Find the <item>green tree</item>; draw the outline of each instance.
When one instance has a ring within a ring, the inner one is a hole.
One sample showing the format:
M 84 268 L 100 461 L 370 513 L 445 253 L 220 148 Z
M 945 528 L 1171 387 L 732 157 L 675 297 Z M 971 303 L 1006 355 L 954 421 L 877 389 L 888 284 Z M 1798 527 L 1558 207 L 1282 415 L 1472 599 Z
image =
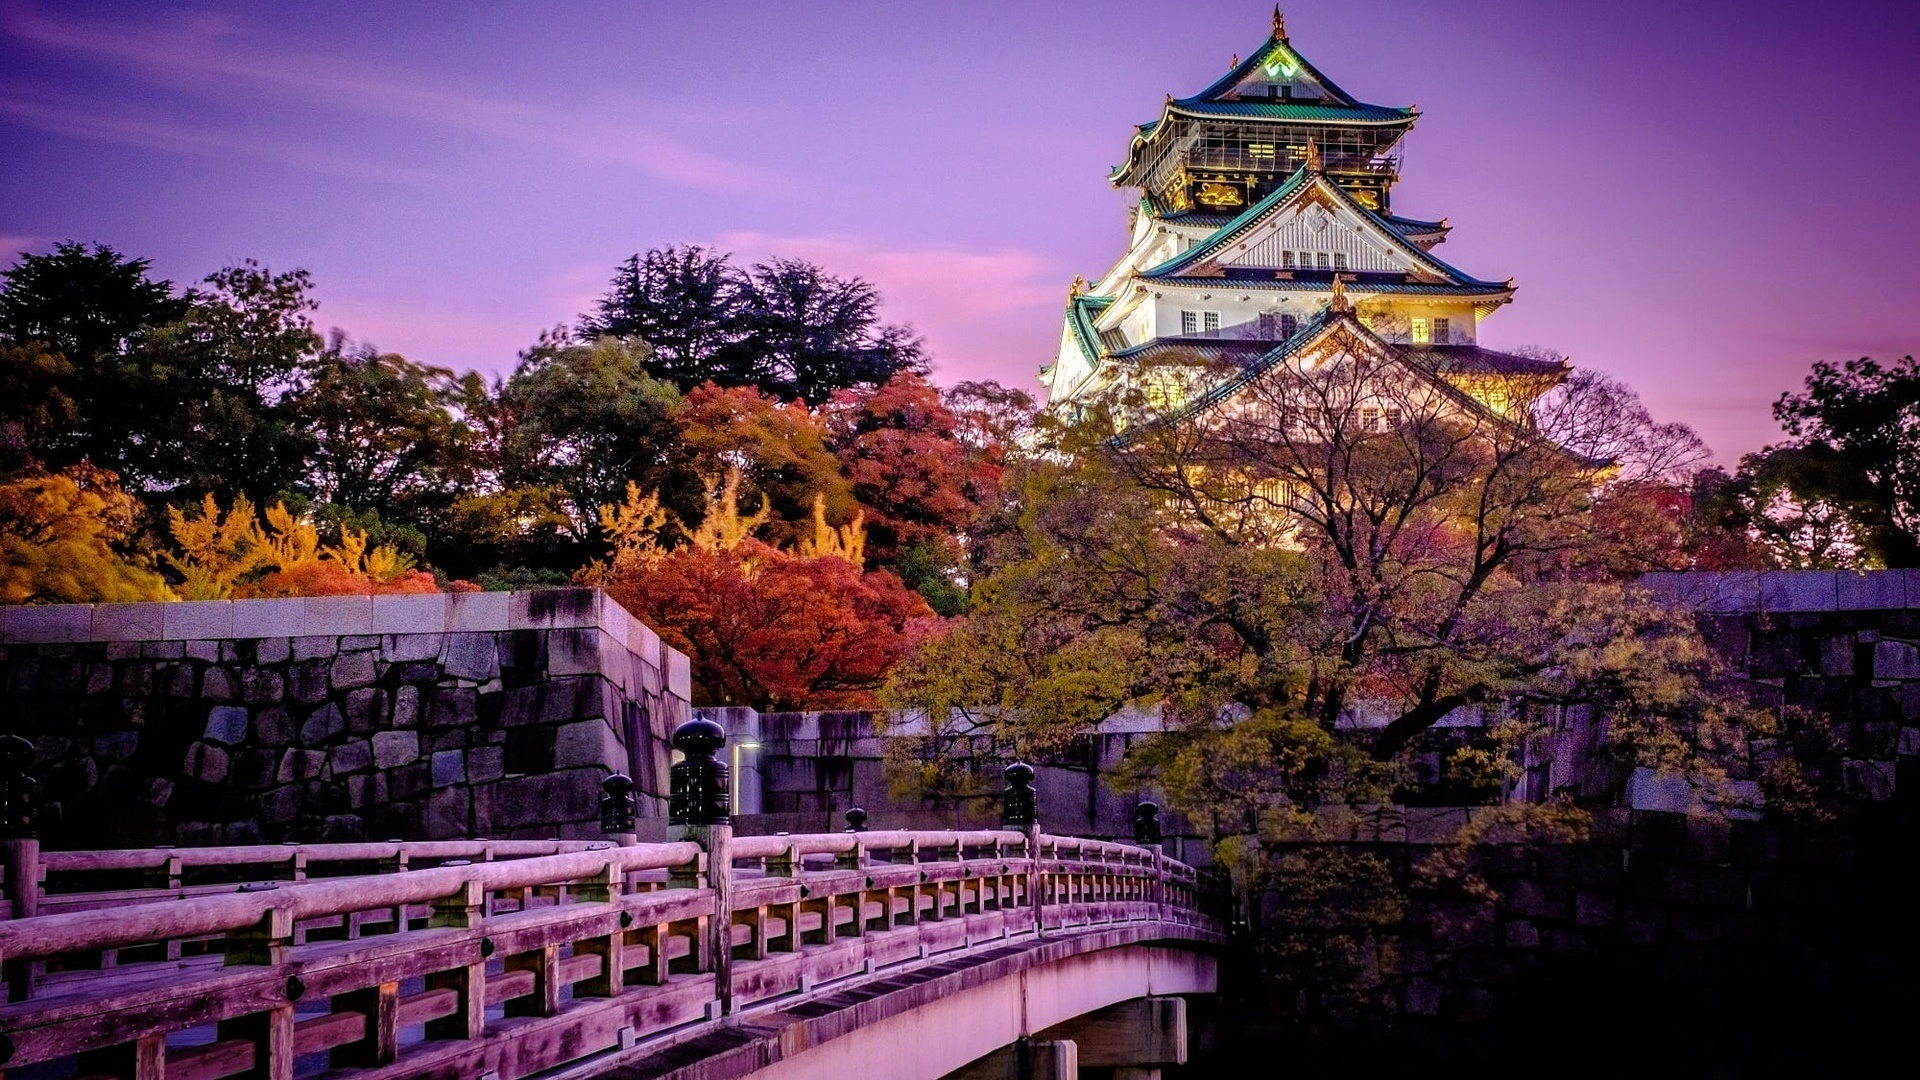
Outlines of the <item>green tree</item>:
M 1841 364 L 1816 363 L 1800 394 L 1782 394 L 1773 413 L 1794 441 L 1786 447 L 1772 448 L 1754 461 L 1750 472 L 1757 485 L 1777 485 L 1804 506 L 1828 505 L 1846 516 L 1864 565 L 1920 567 L 1920 365 L 1910 356 L 1886 366 L 1867 357 Z
M 564 490 L 575 537 L 584 541 L 596 536 L 598 506 L 620 503 L 629 480 L 652 487 L 673 458 L 677 433 L 672 419 L 683 403 L 673 385 L 648 374 L 649 348 L 636 340 L 602 337 L 589 344 L 574 344 L 551 335 L 523 354 L 519 364 L 500 389 L 499 479 L 501 488 L 543 488 Z

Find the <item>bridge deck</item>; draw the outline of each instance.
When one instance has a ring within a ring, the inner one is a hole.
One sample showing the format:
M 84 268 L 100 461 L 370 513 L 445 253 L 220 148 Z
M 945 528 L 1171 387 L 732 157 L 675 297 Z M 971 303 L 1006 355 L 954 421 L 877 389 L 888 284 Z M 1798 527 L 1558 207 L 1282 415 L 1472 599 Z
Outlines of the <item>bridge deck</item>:
M 819 1006 L 822 987 L 877 986 L 940 956 L 982 962 L 1100 933 L 1206 942 L 1218 927 L 1193 871 L 1148 849 L 1020 832 L 835 834 L 732 839 L 723 828 L 699 830 L 694 842 L 505 855 L 489 863 L 442 855 L 430 869 L 284 883 L 271 890 L 180 895 L 177 875 L 142 890 L 99 892 L 56 913 L 0 923 L 0 950 L 16 1000 L 0 1008 L 0 1068 L 67 1062 L 65 1075 L 212 1080 L 243 1073 L 281 1079 L 350 1071 L 357 1077 L 520 1077 L 597 1069 L 694 1044 L 693 1037 L 740 1038 L 741 1023 L 721 1018 L 771 1003 L 802 1012 Z M 316 849 L 306 854 L 342 865 L 367 853 Z

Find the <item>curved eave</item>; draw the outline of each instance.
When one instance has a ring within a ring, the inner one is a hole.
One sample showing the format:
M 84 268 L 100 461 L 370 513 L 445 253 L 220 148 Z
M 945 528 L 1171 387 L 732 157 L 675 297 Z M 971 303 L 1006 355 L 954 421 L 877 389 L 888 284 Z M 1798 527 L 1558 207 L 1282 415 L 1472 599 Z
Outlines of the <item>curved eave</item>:
M 1491 283 L 1466 284 L 1410 282 L 1363 283 L 1347 282 L 1344 289 L 1349 296 L 1362 297 L 1378 294 L 1412 295 L 1457 298 L 1478 303 L 1504 303 L 1510 301 L 1516 290 L 1513 286 Z M 1155 286 L 1206 289 L 1219 292 L 1247 289 L 1278 291 L 1332 292 L 1331 280 L 1201 278 L 1197 277 L 1167 277 L 1151 280 Z
M 1140 278 L 1165 281 L 1181 270 L 1213 257 L 1224 246 L 1236 239 L 1256 222 L 1298 195 L 1316 175 L 1303 167 L 1274 191 L 1201 243 L 1139 274 Z M 1511 285 L 1484 281 L 1466 274 L 1420 247 L 1398 231 L 1382 216 L 1358 203 L 1338 184 L 1327 182 L 1320 186 L 1343 204 L 1374 224 L 1387 240 L 1420 265 L 1457 287 L 1479 290 L 1511 290 Z
M 1075 296 L 1070 300 L 1067 312 L 1067 321 L 1076 343 L 1090 366 L 1098 366 L 1102 353 L 1102 348 L 1094 321 L 1098 314 L 1112 304 L 1115 298 L 1098 296 Z
M 1378 128 L 1399 126 L 1410 129 L 1421 115 L 1416 109 L 1381 106 L 1358 103 L 1351 105 L 1307 105 L 1296 102 L 1285 103 L 1256 101 L 1210 102 L 1197 97 L 1168 100 L 1158 118 L 1138 126 L 1129 146 L 1127 160 L 1111 169 L 1108 180 L 1115 186 L 1128 186 L 1127 178 L 1138 165 L 1141 152 L 1172 117 L 1177 115 L 1195 119 L 1232 120 L 1265 120 L 1271 122 Z

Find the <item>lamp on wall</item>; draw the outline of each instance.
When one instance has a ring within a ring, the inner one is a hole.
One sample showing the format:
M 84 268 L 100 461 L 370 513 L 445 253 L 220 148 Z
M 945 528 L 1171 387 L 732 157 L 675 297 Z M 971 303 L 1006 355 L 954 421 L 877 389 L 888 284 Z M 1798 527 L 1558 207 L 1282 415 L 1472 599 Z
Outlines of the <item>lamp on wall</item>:
M 760 742 L 750 739 L 743 739 L 732 743 L 731 749 L 732 787 L 730 797 L 731 813 L 740 814 L 741 753 L 746 750 L 758 750 L 761 746 Z

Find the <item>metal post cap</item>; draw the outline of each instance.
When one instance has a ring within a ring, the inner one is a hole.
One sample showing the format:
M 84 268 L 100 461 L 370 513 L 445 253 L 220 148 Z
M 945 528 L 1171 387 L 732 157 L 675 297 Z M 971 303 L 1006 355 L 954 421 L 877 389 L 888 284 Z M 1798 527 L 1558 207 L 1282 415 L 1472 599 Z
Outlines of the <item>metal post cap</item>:
M 847 832 L 859 832 L 865 830 L 868 814 L 864 809 L 856 806 L 851 808 L 845 812 L 844 817 L 848 827 Z
M 679 750 L 688 758 L 698 758 L 711 757 L 726 744 L 726 731 L 717 722 L 703 718 L 695 718 L 682 723 L 674 730 L 671 741 L 673 748 Z

